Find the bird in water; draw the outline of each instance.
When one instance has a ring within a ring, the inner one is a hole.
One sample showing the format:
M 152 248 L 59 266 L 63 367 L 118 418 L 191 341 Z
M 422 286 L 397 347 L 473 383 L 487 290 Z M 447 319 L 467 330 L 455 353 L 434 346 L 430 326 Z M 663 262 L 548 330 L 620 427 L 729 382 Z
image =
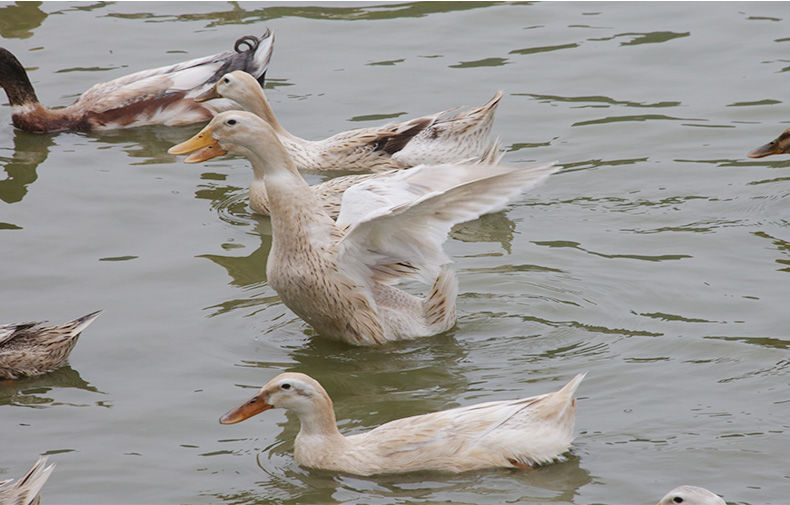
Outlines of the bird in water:
M 253 77 L 242 71 L 233 71 L 222 76 L 215 85 L 197 97 L 197 101 L 209 103 L 214 99 L 223 98 L 232 100 L 240 105 L 242 109 L 256 114 L 269 124 L 299 170 L 328 171 L 332 170 L 381 172 L 386 170 L 407 168 L 420 164 L 435 164 L 460 161 L 472 158 L 480 158 L 490 145 L 489 135 L 494 121 L 494 113 L 503 95 L 501 91 L 496 92 L 493 98 L 479 107 L 460 112 L 456 108 L 403 122 L 345 131 L 317 141 L 303 139 L 287 131 L 276 118 L 262 88 Z
M 304 373 L 282 373 L 270 381 L 251 399 L 220 417 L 221 424 L 234 424 L 271 408 L 283 408 L 293 411 L 299 418 L 301 425 L 294 444 L 294 455 L 297 462 L 305 466 L 360 475 L 431 470 L 457 472 L 500 467 L 525 469 L 559 459 L 568 449 L 574 437 L 576 403 L 573 395 L 586 374 L 579 374 L 559 391 L 521 399 L 488 402 L 394 420 L 363 433 L 345 436 L 338 431 L 332 400 L 319 382 Z
M 659 501 L 657 505 L 726 505 L 725 501 L 720 497 L 705 488 L 687 485 L 683 485 L 676 488 L 669 492 Z
M 790 129 L 787 129 L 774 140 L 751 151 L 747 154 L 751 158 L 760 158 L 771 155 L 784 154 L 790 154 Z
M 217 115 L 200 133 L 170 150 L 182 154 L 195 151 L 186 161 L 201 161 L 230 152 L 246 156 L 265 181 L 272 226 L 272 245 L 266 266 L 268 282 L 286 305 L 321 334 L 357 345 L 370 345 L 437 334 L 454 327 L 457 280 L 441 247 L 453 225 L 502 209 L 523 192 L 541 183 L 558 168 L 551 164 L 513 167 L 475 163 L 467 164 L 423 165 L 400 171 L 385 180 L 371 179 L 350 187 L 343 193 L 340 212 L 335 223 L 302 177 L 271 126 L 254 114 L 243 111 L 229 111 Z M 426 297 L 416 296 L 394 286 L 401 281 L 417 277 L 430 286 Z
M 47 462 L 48 457 L 40 457 L 32 468 L 20 479 L 17 482 L 12 479 L 0 481 L 0 505 L 39 505 L 40 499 L 40 492 L 53 470 L 55 465 L 45 466 Z
M 57 325 L 46 325 L 42 322 L 31 322 L 0 325 L 0 379 L 15 379 L 20 377 L 37 375 L 49 372 L 63 365 L 74 347 L 82 331 L 100 315 L 101 311 L 97 311 L 69 322 Z
M 4 48 L 0 48 L 0 85 L 4 88 L 12 109 L 12 123 L 19 129 L 35 133 L 105 130 L 158 124 L 169 125 L 182 125 L 210 120 L 216 113 L 239 107 L 228 99 L 205 104 L 196 102 L 194 97 L 204 92 L 215 83 L 218 78 L 230 71 L 243 70 L 252 74 L 259 83 L 263 83 L 273 48 L 273 36 L 268 29 L 261 37 L 245 36 L 237 39 L 233 50 L 168 66 L 142 71 L 105 82 L 96 84 L 85 92 L 72 104 L 63 108 L 50 109 L 40 103 L 24 68 L 15 56 Z

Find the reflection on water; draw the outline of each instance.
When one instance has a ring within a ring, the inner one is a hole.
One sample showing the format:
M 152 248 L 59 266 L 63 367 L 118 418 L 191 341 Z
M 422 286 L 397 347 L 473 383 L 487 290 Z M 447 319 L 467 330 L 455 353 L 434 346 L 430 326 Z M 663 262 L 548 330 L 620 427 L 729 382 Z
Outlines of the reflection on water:
M 233 2 L 230 10 L 207 13 L 191 13 L 172 16 L 155 15 L 149 11 L 134 13 L 109 13 L 108 17 L 116 17 L 124 19 L 154 19 L 158 22 L 185 21 L 208 21 L 207 26 L 234 24 L 247 24 L 286 17 L 299 17 L 309 19 L 323 19 L 356 21 L 365 20 L 378 20 L 426 16 L 432 14 L 468 10 L 493 6 L 502 2 L 424 2 L 389 4 L 374 6 L 342 7 L 288 6 L 277 5 L 259 9 L 248 10 L 243 8 L 244 4 Z
M 101 400 L 88 404 L 62 403 L 57 400 L 57 389 L 62 388 L 76 388 L 94 393 L 105 394 L 81 378 L 77 371 L 66 365 L 50 373 L 16 380 L 0 380 L 0 405 L 6 405 L 36 407 L 45 407 L 62 405 L 79 406 L 95 405 L 106 407 L 112 406 L 107 402 Z
M 27 186 L 33 183 L 37 178 L 36 170 L 39 165 L 47 159 L 50 147 L 54 144 L 52 135 L 35 134 L 14 130 L 14 149 L 12 157 L 0 156 L 0 162 L 6 174 L 6 178 L 0 181 L 0 200 L 9 203 L 16 203 L 21 201 L 27 193 Z M 3 148 L 0 152 L 6 151 Z
M 139 158 L 140 161 L 130 162 L 129 165 L 143 165 L 172 163 L 177 157 L 166 152 L 169 148 L 200 131 L 201 125 L 192 125 L 180 127 L 157 126 L 153 126 L 95 132 L 83 134 L 93 142 L 100 144 L 122 144 L 122 149 L 130 158 Z
M 42 2 L 34 2 L 24 1 L 22 2 L 16 2 L 12 5 L 7 5 L 0 8 L 0 37 L 5 38 L 12 38 L 25 39 L 31 37 L 34 29 L 39 27 L 48 15 L 40 9 Z

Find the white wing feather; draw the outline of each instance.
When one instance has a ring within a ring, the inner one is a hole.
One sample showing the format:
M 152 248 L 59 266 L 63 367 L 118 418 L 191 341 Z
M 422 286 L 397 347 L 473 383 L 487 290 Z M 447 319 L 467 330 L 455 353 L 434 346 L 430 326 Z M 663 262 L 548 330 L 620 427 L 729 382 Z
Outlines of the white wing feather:
M 531 167 L 512 167 L 480 164 L 460 165 L 421 166 L 402 171 L 387 179 L 373 179 L 349 188 L 344 195 L 337 225 L 350 227 L 344 237 L 338 242 L 336 256 L 338 264 L 344 272 L 362 282 L 371 278 L 378 264 L 407 263 L 417 268 L 424 279 L 429 282 L 437 276 L 440 266 L 450 261 L 441 248 L 448 233 L 455 224 L 476 218 L 483 214 L 500 210 L 521 193 L 539 184 L 559 168 L 550 163 Z

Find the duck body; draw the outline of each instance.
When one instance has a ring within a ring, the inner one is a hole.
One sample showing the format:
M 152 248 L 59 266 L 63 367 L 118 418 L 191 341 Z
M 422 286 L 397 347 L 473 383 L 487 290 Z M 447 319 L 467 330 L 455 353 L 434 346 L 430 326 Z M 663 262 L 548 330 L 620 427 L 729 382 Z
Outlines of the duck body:
M 88 131 L 124 128 L 158 124 L 173 126 L 206 121 L 219 112 L 239 107 L 228 99 L 209 104 L 200 104 L 193 98 L 208 89 L 220 76 L 229 71 L 241 69 L 253 74 L 255 79 L 263 81 L 272 51 L 273 37 L 268 30 L 261 37 L 247 36 L 238 39 L 233 50 L 168 66 L 138 72 L 107 82 L 96 84 L 84 93 L 73 103 L 65 108 L 50 109 L 40 104 L 24 69 L 15 56 L 5 49 L 0 48 L 0 84 L 5 90 L 13 110 L 12 121 L 15 127 L 25 131 L 41 133 L 65 131 Z
M 46 466 L 47 457 L 40 457 L 34 465 L 22 478 L 17 481 L 10 480 L 0 481 L 0 504 L 5 505 L 38 505 L 40 501 L 39 493 L 54 469 L 54 464 Z
M 42 374 L 53 370 L 63 365 L 76 344 L 81 332 L 99 316 L 102 311 L 98 311 L 64 324 L 48 326 L 41 322 L 16 323 L 12 324 L 0 325 L 0 378 L 9 379 Z
M 787 129 L 774 140 L 751 151 L 748 155 L 751 158 L 760 158 L 771 155 L 786 154 L 790 154 L 790 129 Z
M 482 106 L 464 112 L 446 111 L 403 122 L 342 132 L 325 139 L 316 141 L 303 139 L 290 133 L 279 123 L 260 85 L 250 76 L 241 71 L 234 71 L 223 76 L 214 86 L 198 97 L 201 102 L 223 97 L 237 102 L 243 109 L 256 114 L 271 126 L 298 170 L 325 171 L 362 171 L 377 172 L 411 167 L 420 164 L 434 164 L 460 161 L 481 156 L 489 147 L 489 136 L 493 123 L 495 110 L 502 96 L 502 92 L 497 92 L 491 100 Z
M 395 420 L 363 433 L 345 436 L 338 431 L 331 399 L 321 385 L 311 377 L 300 373 L 284 373 L 271 380 L 249 401 L 224 415 L 219 421 L 224 424 L 237 423 L 269 408 L 285 408 L 297 413 L 302 426 L 295 440 L 294 455 L 298 463 L 310 467 L 362 475 L 430 470 L 458 472 L 497 467 L 524 468 L 560 459 L 574 438 L 575 402 L 573 396 L 585 374 L 579 374 L 558 392 L 513 400 L 489 402 Z
M 357 345 L 371 345 L 441 333 L 454 326 L 457 280 L 441 247 L 453 225 L 502 208 L 522 192 L 538 184 L 557 169 L 550 164 L 518 168 L 476 163 L 416 167 L 399 171 L 385 179 L 371 178 L 344 191 L 337 221 L 333 221 L 299 173 L 272 128 L 256 115 L 241 110 L 218 114 L 197 136 L 169 150 L 176 155 L 196 151 L 186 161 L 201 161 L 228 151 L 248 157 L 256 171 L 262 172 L 268 193 L 272 227 L 272 245 L 267 263 L 267 279 L 286 305 L 321 334 Z M 419 298 L 396 287 L 401 280 L 415 277 L 430 285 L 427 295 Z

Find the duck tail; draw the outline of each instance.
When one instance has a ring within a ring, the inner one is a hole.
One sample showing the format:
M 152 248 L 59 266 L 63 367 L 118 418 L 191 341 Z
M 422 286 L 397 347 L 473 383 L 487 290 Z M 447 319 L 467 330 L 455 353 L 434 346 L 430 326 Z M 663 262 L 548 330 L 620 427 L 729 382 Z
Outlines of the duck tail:
M 102 309 L 76 319 L 67 324 L 70 328 L 70 330 L 73 335 L 77 335 L 90 325 L 102 312 Z
M 25 505 L 37 503 L 36 499 L 53 470 L 55 465 L 53 464 L 45 467 L 47 461 L 47 457 L 40 457 L 32 468 L 17 482 L 12 484 L 12 499 L 10 503 Z
M 540 400 L 542 404 L 540 411 L 541 417 L 548 418 L 565 425 L 569 433 L 573 431 L 575 416 L 576 404 L 574 394 L 583 379 L 586 375 L 586 371 L 577 375 L 562 388 L 558 391 L 546 395 Z
M 453 327 L 456 320 L 456 299 L 458 291 L 458 283 L 454 270 L 448 265 L 444 265 L 440 271 L 433 284 L 429 294 L 423 303 L 426 324 L 432 333 L 430 334 L 440 333 Z

